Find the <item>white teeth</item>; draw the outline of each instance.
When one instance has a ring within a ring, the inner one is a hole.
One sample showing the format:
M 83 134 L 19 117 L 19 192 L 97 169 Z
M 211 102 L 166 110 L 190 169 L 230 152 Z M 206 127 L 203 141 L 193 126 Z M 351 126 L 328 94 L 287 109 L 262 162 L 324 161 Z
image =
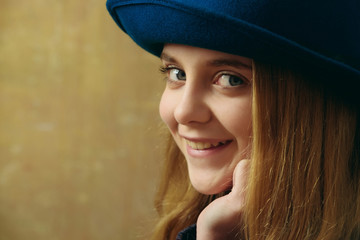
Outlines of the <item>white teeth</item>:
M 228 142 L 226 141 L 216 143 L 202 142 L 194 142 L 187 140 L 186 139 L 186 143 L 192 148 L 198 150 L 209 149 L 207 148 L 216 147 L 222 145 L 223 145 Z

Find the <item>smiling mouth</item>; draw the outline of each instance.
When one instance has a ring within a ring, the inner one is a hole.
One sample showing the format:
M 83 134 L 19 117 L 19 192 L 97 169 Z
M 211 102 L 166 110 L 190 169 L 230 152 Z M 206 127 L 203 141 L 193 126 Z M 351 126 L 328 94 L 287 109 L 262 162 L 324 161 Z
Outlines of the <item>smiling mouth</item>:
M 187 140 L 185 140 L 187 145 L 191 147 L 192 149 L 199 150 L 204 150 L 216 148 L 222 146 L 229 144 L 232 140 L 221 141 L 216 143 L 204 142 L 195 142 Z

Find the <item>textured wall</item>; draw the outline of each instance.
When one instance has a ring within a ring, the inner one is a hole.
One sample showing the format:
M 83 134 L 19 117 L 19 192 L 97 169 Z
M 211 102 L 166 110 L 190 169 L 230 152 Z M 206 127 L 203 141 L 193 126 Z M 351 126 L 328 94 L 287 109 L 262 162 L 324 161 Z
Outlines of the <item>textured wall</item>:
M 154 215 L 152 204 L 161 156 L 160 125 L 157 108 L 163 83 L 157 71 L 158 59 L 144 52 L 119 30 L 106 11 L 104 0 L 0 0 L 0 240 L 55 240 L 59 239 L 80 240 L 146 239 L 145 234 L 151 227 L 151 221 Z

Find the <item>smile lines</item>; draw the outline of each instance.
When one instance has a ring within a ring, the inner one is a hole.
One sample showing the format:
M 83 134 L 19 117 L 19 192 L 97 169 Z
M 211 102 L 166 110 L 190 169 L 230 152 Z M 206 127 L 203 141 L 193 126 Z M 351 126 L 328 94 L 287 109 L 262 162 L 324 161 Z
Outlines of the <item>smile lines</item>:
M 189 146 L 193 149 L 200 150 L 204 150 L 218 147 L 222 146 L 231 142 L 232 140 L 221 141 L 216 143 L 204 142 L 196 142 L 190 141 L 185 139 L 186 142 L 188 146 Z

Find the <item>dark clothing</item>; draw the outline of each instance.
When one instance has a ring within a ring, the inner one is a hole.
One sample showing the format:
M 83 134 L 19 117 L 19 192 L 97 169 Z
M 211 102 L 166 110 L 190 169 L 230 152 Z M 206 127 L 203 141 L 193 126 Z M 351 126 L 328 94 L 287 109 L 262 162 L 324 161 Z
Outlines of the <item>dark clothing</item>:
M 196 240 L 196 225 L 194 225 L 196 224 L 192 225 L 185 229 L 180 232 L 179 233 L 177 236 L 176 240 Z

